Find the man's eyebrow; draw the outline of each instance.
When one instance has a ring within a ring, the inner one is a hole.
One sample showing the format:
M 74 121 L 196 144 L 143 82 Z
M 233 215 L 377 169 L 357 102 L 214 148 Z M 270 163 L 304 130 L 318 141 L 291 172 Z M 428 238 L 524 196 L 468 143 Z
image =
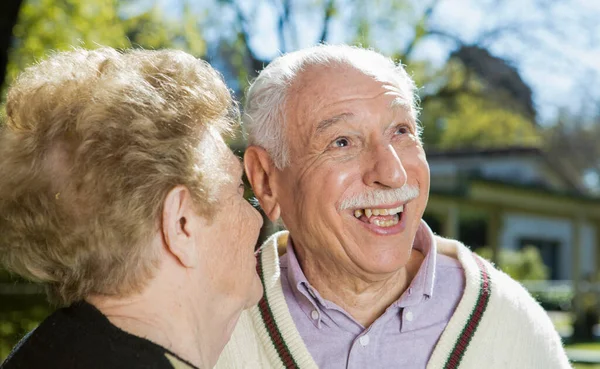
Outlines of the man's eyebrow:
M 390 108 L 394 109 L 398 109 L 407 111 L 407 112 L 411 110 L 411 106 L 409 102 L 405 99 L 401 97 L 395 97 L 390 104 Z
M 317 128 L 316 126 L 315 134 L 319 134 L 340 121 L 345 120 L 349 118 L 354 116 L 354 114 L 349 112 L 339 114 L 329 118 L 323 120 L 318 123 Z
M 401 115 L 407 118 L 405 121 L 410 123 L 416 127 L 416 122 L 414 117 L 412 113 L 411 114 L 412 109 L 411 105 L 404 99 L 399 97 L 395 99 L 391 102 L 390 107 L 396 115 Z M 390 126 L 396 123 L 397 122 L 391 122 Z

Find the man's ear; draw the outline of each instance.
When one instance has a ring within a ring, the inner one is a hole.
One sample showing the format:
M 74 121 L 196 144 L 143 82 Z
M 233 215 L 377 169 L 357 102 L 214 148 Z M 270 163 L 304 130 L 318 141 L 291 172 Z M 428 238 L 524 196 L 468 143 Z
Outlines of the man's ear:
M 194 227 L 192 223 L 202 219 L 195 211 L 192 195 L 187 187 L 179 185 L 173 188 L 167 195 L 163 205 L 161 229 L 166 249 L 185 267 L 195 267 L 198 262 L 198 252 L 193 233 L 197 231 Z
M 277 195 L 276 186 L 274 186 L 276 171 L 274 164 L 266 150 L 257 146 L 251 145 L 246 150 L 244 156 L 244 164 L 246 175 L 252 187 L 254 193 L 265 213 L 271 221 L 276 221 L 280 216 L 280 207 Z

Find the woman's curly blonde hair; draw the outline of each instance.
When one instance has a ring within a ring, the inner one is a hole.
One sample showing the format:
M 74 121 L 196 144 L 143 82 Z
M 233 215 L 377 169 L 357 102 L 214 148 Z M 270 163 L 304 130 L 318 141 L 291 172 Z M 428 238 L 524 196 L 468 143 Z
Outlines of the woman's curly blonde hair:
M 150 240 L 159 228 L 163 201 L 173 186 L 184 185 L 191 190 L 199 214 L 210 218 L 216 209 L 215 199 L 225 174 L 204 170 L 205 164 L 219 162 L 218 153 L 202 152 L 201 141 L 206 132 L 228 133 L 237 122 L 237 108 L 220 75 L 206 63 L 183 52 L 170 50 L 156 51 L 134 50 L 119 52 L 108 47 L 92 51 L 80 50 L 57 53 L 24 71 L 9 90 L 6 107 L 6 120 L 0 132 L 0 260 L 8 270 L 47 285 L 50 299 L 59 304 L 68 304 L 92 294 L 124 295 L 141 290 L 152 276 L 158 263 L 158 251 L 151 247 Z

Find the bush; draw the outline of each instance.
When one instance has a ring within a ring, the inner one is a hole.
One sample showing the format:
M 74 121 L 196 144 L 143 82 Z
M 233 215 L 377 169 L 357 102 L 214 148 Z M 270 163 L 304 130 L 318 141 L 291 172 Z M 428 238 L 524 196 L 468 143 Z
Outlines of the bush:
M 11 350 L 23 336 L 34 328 L 54 310 L 47 302 L 45 295 L 35 295 L 1 295 L 2 303 L 0 305 L 0 363 L 7 357 Z
M 514 250 L 501 248 L 499 251 L 497 267 L 509 275 L 514 279 L 519 281 L 530 280 L 547 280 L 549 275 L 549 268 L 544 264 L 540 254 L 539 249 L 534 246 L 526 246 L 519 250 Z M 484 247 L 476 250 L 477 254 L 486 259 L 492 260 L 492 250 L 488 247 Z
M 0 269 L 0 364 L 6 358 L 12 349 L 24 335 L 33 329 L 53 311 L 54 307 L 50 306 L 43 291 L 39 286 L 28 283 L 22 279 L 10 274 L 5 270 Z

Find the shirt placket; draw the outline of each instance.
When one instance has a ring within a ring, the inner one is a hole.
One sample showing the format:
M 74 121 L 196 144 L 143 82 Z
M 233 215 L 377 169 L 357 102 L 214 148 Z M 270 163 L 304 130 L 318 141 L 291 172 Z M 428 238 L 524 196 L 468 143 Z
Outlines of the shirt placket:
M 353 341 L 349 354 L 347 364 L 347 369 L 360 369 L 365 368 L 365 363 L 369 361 L 369 358 L 373 356 L 372 353 L 372 349 L 375 344 L 374 340 L 374 336 L 371 332 L 373 328 L 369 328 L 362 333 Z

